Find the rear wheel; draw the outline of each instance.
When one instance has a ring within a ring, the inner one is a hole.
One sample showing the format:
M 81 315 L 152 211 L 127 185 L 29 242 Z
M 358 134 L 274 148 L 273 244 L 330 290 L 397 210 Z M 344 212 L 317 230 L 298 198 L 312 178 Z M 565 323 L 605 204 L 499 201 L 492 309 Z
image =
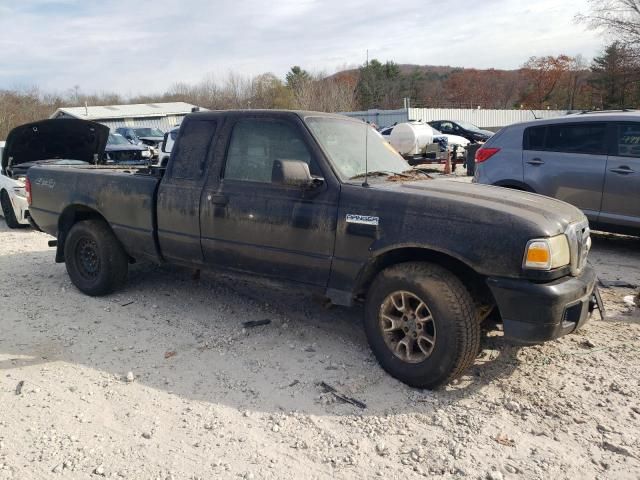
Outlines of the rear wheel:
M 480 322 L 471 296 L 460 280 L 449 271 L 437 265 L 421 262 L 397 264 L 384 270 L 374 280 L 367 298 L 364 323 L 368 340 L 374 354 L 383 368 L 394 377 L 411 386 L 422 388 L 435 388 L 449 382 L 462 374 L 473 362 L 479 350 L 480 338 Z
M 2 210 L 6 223 L 9 228 L 14 229 L 24 227 L 24 225 L 20 224 L 17 219 L 12 205 L 8 194 L 4 189 L 0 194 L 0 202 Z
M 64 246 L 65 261 L 68 274 L 75 286 L 84 293 L 94 296 L 104 295 L 112 292 L 124 284 L 128 271 L 128 258 L 119 241 L 105 222 L 101 220 L 85 220 L 73 225 L 66 238 Z

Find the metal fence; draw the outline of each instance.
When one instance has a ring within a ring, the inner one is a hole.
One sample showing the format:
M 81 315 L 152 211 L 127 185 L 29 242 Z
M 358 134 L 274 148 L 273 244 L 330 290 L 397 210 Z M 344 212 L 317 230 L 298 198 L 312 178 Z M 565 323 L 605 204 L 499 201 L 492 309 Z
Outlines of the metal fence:
M 565 115 L 569 112 L 565 110 L 501 110 L 479 109 L 441 109 L 409 108 L 407 117 L 411 120 L 420 120 L 426 122 L 436 120 L 453 120 L 466 121 L 474 124 L 482 128 L 498 128 L 515 123 L 533 120 L 537 118 L 552 118 Z
M 353 112 L 343 112 L 340 114 L 355 118 L 357 118 L 363 121 L 367 121 L 371 123 L 374 123 L 380 127 L 384 127 L 392 125 L 396 123 L 403 123 L 409 120 L 407 109 L 400 109 L 396 110 L 373 110 Z
M 536 118 L 552 118 L 568 114 L 567 110 L 503 110 L 481 109 L 452 109 L 430 108 L 409 108 L 396 110 L 373 110 L 354 112 L 343 112 L 347 116 L 375 123 L 378 127 L 383 127 L 412 120 L 417 120 L 426 122 L 436 120 L 454 120 L 470 122 L 482 128 L 495 129 L 515 123 L 532 120 Z

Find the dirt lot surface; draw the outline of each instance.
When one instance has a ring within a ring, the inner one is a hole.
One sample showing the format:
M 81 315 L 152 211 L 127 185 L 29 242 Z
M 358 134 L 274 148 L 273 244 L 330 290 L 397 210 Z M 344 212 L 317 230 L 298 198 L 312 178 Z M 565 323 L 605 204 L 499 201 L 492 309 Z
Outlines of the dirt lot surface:
M 304 293 L 246 279 L 207 274 L 195 281 L 188 270 L 141 265 L 133 266 L 127 288 L 107 298 L 90 298 L 79 293 L 69 282 L 64 266 L 55 264 L 46 235 L 28 230 L 11 231 L 0 224 L 0 479 L 62 478 L 191 479 L 231 478 L 264 479 L 465 477 L 477 479 L 536 478 L 640 478 L 640 324 L 622 302 L 634 290 L 617 287 L 602 291 L 613 319 L 592 321 L 581 332 L 541 346 L 522 348 L 505 345 L 498 334 L 488 337 L 474 367 L 457 383 L 437 392 L 413 390 L 389 377 L 378 366 L 368 348 L 360 324 L 361 310 L 327 309 Z M 640 284 L 640 239 L 596 235 L 591 259 L 603 278 Z M 323 381 L 367 405 L 365 409 L 340 401 L 317 384 Z M 270 319 L 271 324 L 243 330 L 242 321 Z

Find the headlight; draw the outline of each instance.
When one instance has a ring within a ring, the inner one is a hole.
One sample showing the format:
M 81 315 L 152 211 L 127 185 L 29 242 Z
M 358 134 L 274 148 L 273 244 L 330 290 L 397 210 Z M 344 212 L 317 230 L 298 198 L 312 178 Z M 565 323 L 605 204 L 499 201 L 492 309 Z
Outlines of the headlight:
M 145 150 L 140 154 L 143 155 L 141 156 L 146 158 L 151 157 L 151 153 L 150 150 Z
M 550 270 L 565 266 L 570 263 L 570 249 L 568 240 L 566 236 L 563 234 L 550 238 L 529 240 L 525 252 L 523 264 L 524 268 L 538 270 Z

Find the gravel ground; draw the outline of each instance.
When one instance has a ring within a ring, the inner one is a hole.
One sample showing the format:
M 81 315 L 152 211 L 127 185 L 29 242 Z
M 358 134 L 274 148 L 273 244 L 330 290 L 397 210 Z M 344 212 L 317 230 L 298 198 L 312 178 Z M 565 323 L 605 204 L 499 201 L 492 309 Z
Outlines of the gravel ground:
M 437 392 L 410 389 L 382 372 L 369 350 L 360 324 L 361 309 L 326 308 L 306 293 L 248 279 L 206 274 L 196 281 L 188 270 L 136 264 L 125 289 L 104 299 L 82 296 L 71 284 L 63 266 L 54 263 L 47 235 L 28 230 L 9 231 L 2 221 L 0 243 L 0 479 L 62 478 L 193 479 L 228 478 L 264 479 L 465 477 L 478 479 L 535 478 L 640 478 L 640 315 L 628 314 L 622 298 L 635 292 L 617 287 L 602 291 L 611 319 L 592 321 L 581 332 L 541 346 L 522 348 L 505 345 L 498 333 L 486 337 L 475 366 L 457 383 Z M 640 284 L 640 239 L 597 234 L 591 259 L 603 278 Z M 322 380 L 367 405 L 365 409 L 338 400 L 318 385 Z M 271 324 L 243 330 L 242 321 L 270 319 Z

